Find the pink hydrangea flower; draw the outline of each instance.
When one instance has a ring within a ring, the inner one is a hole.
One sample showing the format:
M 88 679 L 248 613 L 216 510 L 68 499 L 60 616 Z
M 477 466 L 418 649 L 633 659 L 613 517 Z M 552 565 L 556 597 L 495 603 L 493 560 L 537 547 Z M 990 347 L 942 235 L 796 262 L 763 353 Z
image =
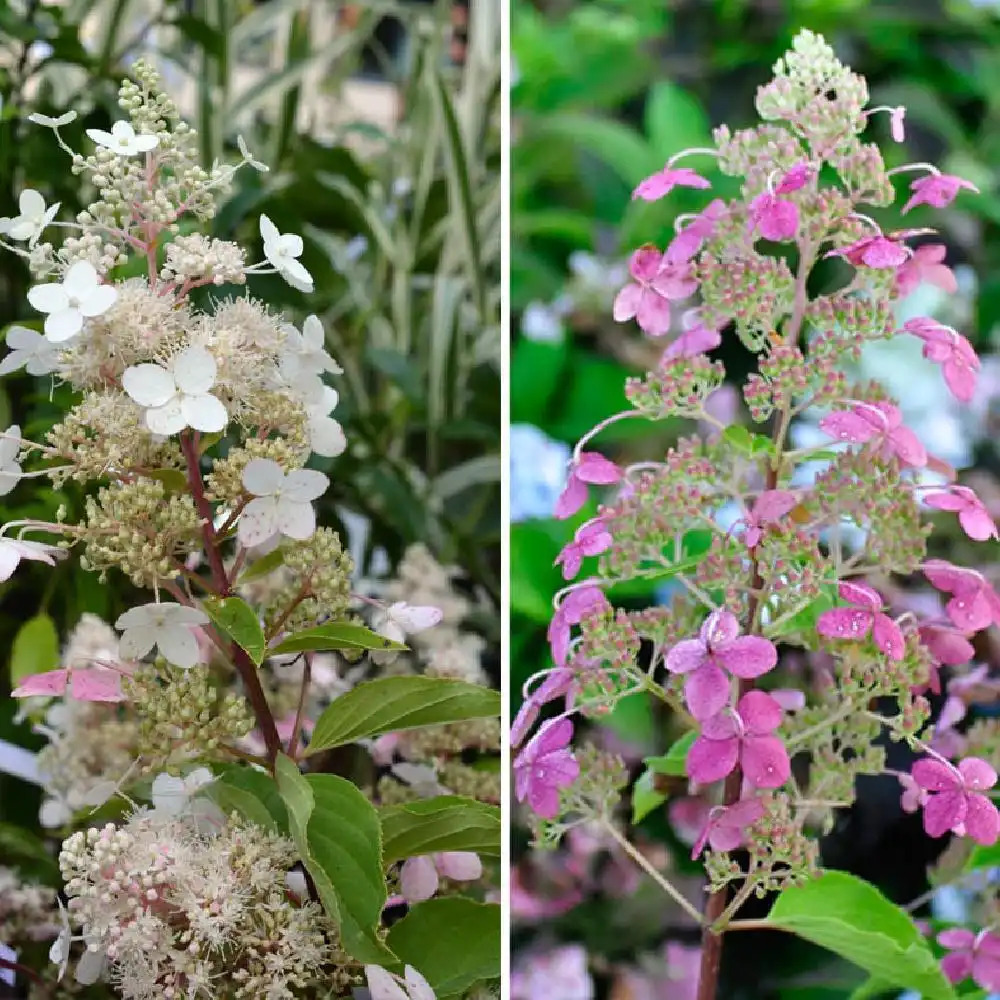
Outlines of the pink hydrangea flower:
M 980 359 L 967 339 L 951 328 L 928 318 L 920 317 L 907 321 L 903 328 L 924 341 L 923 355 L 926 359 L 941 364 L 943 377 L 950 391 L 960 401 L 966 403 L 971 401 L 975 393 L 977 378 L 981 365 Z
M 717 714 L 729 701 L 730 689 L 728 673 L 741 678 L 756 678 L 773 669 L 777 662 L 777 650 L 768 639 L 757 636 L 740 636 L 739 621 L 728 611 L 714 611 L 707 617 L 700 630 L 698 638 L 680 641 L 666 654 L 665 666 L 672 673 L 688 675 L 685 685 L 685 696 L 689 709 L 696 719 L 706 719 Z
M 896 621 L 882 611 L 883 603 L 881 596 L 872 588 L 865 584 L 843 581 L 839 585 L 839 596 L 853 606 L 846 608 L 835 608 L 822 613 L 817 620 L 817 632 L 829 638 L 847 640 L 862 640 L 872 633 L 876 646 L 891 659 L 898 660 L 904 656 L 905 643 L 902 632 Z
M 618 322 L 625 322 L 634 318 L 642 330 L 652 336 L 663 336 L 670 328 L 670 302 L 688 298 L 698 289 L 698 282 L 689 262 L 673 264 L 664 260 L 664 256 L 655 247 L 648 245 L 635 250 L 629 261 L 629 273 L 634 280 L 623 287 L 614 300 L 613 317 Z
M 798 206 L 790 200 L 780 198 L 773 194 L 765 192 L 754 198 L 750 204 L 749 229 L 757 231 L 766 239 L 776 242 L 792 239 L 798 230 L 799 220 Z
M 977 934 L 966 928 L 950 928 L 938 934 L 936 942 L 951 952 L 941 959 L 941 969 L 952 984 L 956 984 L 970 977 L 983 989 L 992 992 L 1000 991 L 1000 935 L 988 930 L 983 930 Z
M 584 586 L 570 591 L 558 607 L 548 628 L 548 638 L 555 663 L 561 666 L 565 661 L 568 655 L 571 627 L 580 623 L 586 613 L 609 606 L 607 600 L 602 590 L 595 586 Z
M 579 764 L 568 747 L 573 735 L 573 723 L 567 718 L 544 721 L 538 731 L 519 754 L 514 763 L 515 793 L 519 802 L 527 802 L 532 810 L 542 818 L 553 819 L 559 812 L 559 790 L 573 784 L 579 775 Z
M 693 169 L 684 167 L 674 168 L 667 166 L 646 178 L 632 191 L 632 200 L 641 199 L 647 201 L 655 201 L 665 197 L 675 186 L 681 186 L 699 189 L 707 189 L 711 187 L 710 182 L 696 173 Z
M 537 719 L 542 707 L 560 697 L 566 697 L 568 710 L 575 674 L 570 668 L 559 667 L 549 671 L 540 685 L 526 697 L 512 723 L 509 738 L 511 748 L 517 748 L 525 738 Z
M 698 322 L 680 334 L 666 349 L 661 358 L 661 364 L 676 358 L 686 358 L 695 356 L 714 349 L 722 343 L 722 337 L 719 330 L 710 328 Z
M 938 666 L 943 665 L 953 666 L 967 663 L 973 656 L 975 651 L 973 646 L 959 630 L 950 626 L 930 623 L 918 626 L 918 634 L 921 642 L 932 656 L 933 662 L 930 669 L 930 675 L 926 684 L 914 686 L 915 693 L 921 693 L 929 688 L 933 693 L 938 694 L 942 691 Z
M 978 571 L 953 565 L 944 560 L 932 559 L 924 561 L 923 568 L 924 574 L 935 588 L 954 595 L 944 608 L 952 622 L 961 630 L 969 633 L 981 630 L 992 624 L 1000 624 L 1000 599 L 988 581 Z
M 561 565 L 564 580 L 570 580 L 578 574 L 581 567 L 583 558 L 596 555 L 606 551 L 613 543 L 613 539 L 604 521 L 598 517 L 583 524 L 576 530 L 573 541 L 567 544 L 556 558 L 555 565 Z
M 740 800 L 730 806 L 717 806 L 711 810 L 708 821 L 693 848 L 691 856 L 693 861 L 702 853 L 707 842 L 714 851 L 732 851 L 744 844 L 746 829 L 764 815 L 764 804 L 760 798 L 755 797 Z
M 936 208 L 944 208 L 951 204 L 962 188 L 980 193 L 978 188 L 970 182 L 953 175 L 943 174 L 927 174 L 911 182 L 912 195 L 901 209 L 901 214 L 905 214 L 917 205 L 926 204 Z
M 554 516 L 559 519 L 566 519 L 576 513 L 586 503 L 588 495 L 587 484 L 600 485 L 611 485 L 619 482 L 622 477 L 622 471 L 618 465 L 596 452 L 584 452 L 580 453 L 571 470 L 565 486 L 556 503 Z
M 909 255 L 909 250 L 896 239 L 879 234 L 863 238 L 847 246 L 829 251 L 825 257 L 839 256 L 843 257 L 856 267 L 863 266 L 880 269 L 897 268 L 905 262 Z
M 946 247 L 942 244 L 924 244 L 914 249 L 909 259 L 897 269 L 895 280 L 896 290 L 900 296 L 910 295 L 922 282 L 927 282 L 950 294 L 957 293 L 957 281 L 952 270 L 943 263 L 946 253 Z
M 686 761 L 687 775 L 694 781 L 704 785 L 723 779 L 739 766 L 750 785 L 757 788 L 777 788 L 784 784 L 790 774 L 790 760 L 782 740 L 773 734 L 782 721 L 782 708 L 768 693 L 752 689 L 741 698 L 735 710 L 729 707 L 703 721 L 701 732 L 690 748 Z
M 998 539 L 998 531 L 993 519 L 982 502 L 971 488 L 958 485 L 952 485 L 946 489 L 925 494 L 924 500 L 927 505 L 935 509 L 957 513 L 960 525 L 969 538 L 979 541 L 984 541 L 991 538 Z
M 789 193 L 799 190 L 806 185 L 814 174 L 814 169 L 808 161 L 802 161 L 790 168 L 782 177 L 775 189 L 774 193 L 778 195 Z
M 30 697 L 61 696 L 68 693 L 75 700 L 94 702 L 120 702 L 126 700 L 121 688 L 122 673 L 117 670 L 99 667 L 57 669 L 28 676 L 10 693 L 14 698 Z
M 671 264 L 680 264 L 689 262 L 700 249 L 704 241 L 712 236 L 718 222 L 727 212 L 726 203 L 720 199 L 715 199 L 676 234 L 664 253 L 664 261 Z
M 798 496 L 794 493 L 782 490 L 769 490 L 761 493 L 744 520 L 746 526 L 744 541 L 749 549 L 755 548 L 759 543 L 763 535 L 763 526 L 776 521 L 790 512 L 798 504 Z
M 441 876 L 456 881 L 476 881 L 482 876 L 482 864 L 476 852 L 454 851 L 408 858 L 403 864 L 400 870 L 400 893 L 407 903 L 413 904 L 427 900 L 434 896 L 438 890 Z
M 984 846 L 992 846 L 1000 836 L 1000 814 L 990 798 L 981 793 L 993 787 L 997 780 L 997 774 L 987 762 L 975 757 L 964 758 L 956 767 L 941 760 L 927 757 L 920 759 L 912 767 L 912 777 L 918 787 L 927 793 L 923 806 L 923 822 L 925 830 L 930 837 L 939 837 L 950 831 L 959 836 L 968 836 Z
M 928 460 L 925 448 L 913 432 L 902 424 L 902 417 L 898 407 L 886 402 L 874 403 L 859 403 L 853 403 L 849 410 L 834 411 L 821 419 L 819 426 L 824 432 L 836 439 L 853 443 L 871 443 L 885 459 L 896 457 L 902 466 L 924 467 Z

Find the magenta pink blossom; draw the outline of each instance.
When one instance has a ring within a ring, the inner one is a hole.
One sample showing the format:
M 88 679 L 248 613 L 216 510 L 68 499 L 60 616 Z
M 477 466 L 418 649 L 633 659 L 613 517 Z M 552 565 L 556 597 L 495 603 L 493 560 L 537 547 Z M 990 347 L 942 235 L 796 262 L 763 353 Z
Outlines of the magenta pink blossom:
M 954 666 L 966 663 L 973 657 L 975 651 L 973 646 L 959 630 L 951 626 L 938 624 L 924 624 L 917 629 L 920 640 L 930 654 L 934 662 L 930 666 L 930 675 L 926 684 L 917 685 L 913 688 L 916 694 L 928 689 L 936 694 L 941 694 L 941 685 L 938 667 L 942 665 Z
M 961 630 L 971 633 L 987 627 L 991 624 L 1000 624 L 1000 599 L 991 585 L 978 571 L 956 566 L 943 560 L 932 559 L 924 562 L 923 571 L 928 580 L 938 589 L 953 595 L 945 609 L 952 622 Z
M 903 659 L 905 645 L 902 632 L 896 621 L 882 611 L 883 603 L 881 596 L 872 588 L 864 584 L 846 581 L 839 583 L 839 596 L 853 606 L 846 608 L 835 608 L 822 613 L 817 622 L 817 631 L 828 638 L 860 641 L 872 633 L 876 646 L 893 660 Z
M 802 161 L 790 168 L 782 177 L 775 189 L 774 193 L 778 195 L 789 193 L 799 190 L 807 184 L 814 174 L 814 169 L 808 161 Z
M 14 698 L 28 697 L 61 696 L 67 694 L 75 700 L 95 702 L 120 702 L 126 700 L 121 688 L 122 673 L 117 670 L 99 667 L 53 670 L 28 676 L 10 693 Z
M 763 526 L 776 521 L 788 514 L 798 504 L 798 496 L 794 493 L 782 490 L 768 490 L 760 494 L 744 520 L 746 527 L 744 541 L 749 549 L 755 548 L 759 543 L 763 535 Z
M 665 350 L 661 359 L 661 364 L 676 358 L 686 358 L 698 355 L 714 349 L 720 345 L 722 340 L 721 333 L 699 322 L 680 334 Z
M 701 732 L 690 748 L 686 761 L 687 773 L 690 779 L 703 785 L 723 779 L 739 766 L 750 785 L 757 788 L 777 788 L 784 784 L 790 774 L 790 763 L 787 751 L 781 739 L 773 734 L 782 721 L 782 709 L 776 700 L 762 690 L 751 690 L 741 698 L 735 710 L 729 707 L 703 721 Z
M 556 518 L 565 519 L 576 513 L 586 503 L 588 495 L 587 484 L 600 485 L 611 485 L 620 481 L 623 473 L 619 466 L 599 453 L 585 451 L 580 453 L 573 465 L 566 484 L 556 503 L 554 514 Z
M 957 281 L 952 270 L 943 263 L 946 253 L 946 247 L 941 244 L 924 244 L 914 249 L 910 258 L 897 270 L 895 279 L 896 289 L 900 296 L 907 296 L 923 282 L 927 282 L 950 294 L 957 293 Z
M 689 709 L 696 719 L 706 719 L 717 714 L 729 701 L 730 689 L 728 673 L 741 678 L 756 678 L 773 669 L 777 662 L 777 652 L 770 640 L 757 636 L 739 636 L 739 621 L 728 611 L 713 611 L 700 628 L 699 638 L 680 641 L 666 654 L 665 666 L 672 673 L 688 675 L 685 687 L 685 696 Z
M 590 612 L 608 607 L 608 602 L 602 590 L 595 586 L 583 586 L 570 591 L 560 604 L 551 621 L 548 630 L 548 638 L 555 663 L 561 666 L 568 656 L 571 626 L 579 624 L 583 617 Z
M 907 260 L 910 251 L 896 239 L 879 234 L 862 238 L 854 243 L 828 252 L 826 257 L 837 256 L 843 257 L 856 267 L 864 265 L 868 267 L 882 269 L 897 268 Z
M 926 204 L 939 209 L 949 206 L 962 188 L 970 190 L 978 194 L 979 190 L 974 184 L 956 176 L 944 174 L 927 174 L 913 181 L 911 185 L 912 194 L 901 210 L 901 214 L 905 214 L 917 205 Z
M 706 841 L 714 851 L 733 851 L 744 843 L 746 829 L 764 815 L 764 805 L 761 799 L 755 797 L 740 800 L 729 806 L 717 806 L 710 811 L 709 818 L 692 850 L 691 857 L 693 861 L 704 851 Z
M 958 485 L 952 485 L 944 490 L 929 492 L 924 496 L 925 503 L 935 509 L 957 513 L 960 525 L 969 538 L 979 541 L 984 541 L 991 538 L 998 538 L 997 527 L 983 503 L 971 488 Z
M 938 934 L 936 942 L 951 952 L 941 959 L 941 969 L 951 983 L 956 984 L 971 977 L 978 986 L 989 992 L 1000 991 L 1000 935 L 988 930 L 981 931 L 977 934 L 966 928 L 950 928 Z
M 851 409 L 836 411 L 823 418 L 819 425 L 824 432 L 836 439 L 854 443 L 871 443 L 885 460 L 896 456 L 902 466 L 924 467 L 928 460 L 926 450 L 915 434 L 902 424 L 902 417 L 898 407 L 886 402 L 874 403 L 852 403 Z
M 710 182 L 696 173 L 693 169 L 684 167 L 680 168 L 672 168 L 668 166 L 642 180 L 632 193 L 632 199 L 641 199 L 647 201 L 656 201 L 667 195 L 674 187 L 679 186 L 701 189 L 711 188 Z
M 686 299 L 697 290 L 698 284 L 689 262 L 673 264 L 664 260 L 664 255 L 651 245 L 646 245 L 635 251 L 630 258 L 629 271 L 633 281 L 622 288 L 613 302 L 613 316 L 617 323 L 635 319 L 640 327 L 650 336 L 662 336 L 670 329 L 670 301 Z
M 924 341 L 923 357 L 942 365 L 942 375 L 950 391 L 961 402 L 970 402 L 975 392 L 978 372 L 981 366 L 980 359 L 967 339 L 951 328 L 925 317 L 908 320 L 903 328 Z
M 912 768 L 913 781 L 926 793 L 923 811 L 924 829 L 930 837 L 939 837 L 950 831 L 959 836 L 968 836 L 983 846 L 992 846 L 1000 835 L 1000 814 L 990 798 L 982 793 L 993 787 L 997 780 L 997 774 L 986 761 L 973 757 L 962 760 L 957 767 L 938 759 L 926 757 L 917 761 Z
M 799 215 L 798 206 L 790 200 L 781 198 L 769 193 L 762 193 L 753 199 L 750 205 L 749 229 L 758 231 L 765 239 L 777 242 L 792 239 L 798 231 Z
M 527 801 L 532 810 L 543 818 L 552 819 L 559 813 L 559 790 L 571 785 L 577 779 L 580 769 L 579 764 L 568 747 L 573 735 L 573 723 L 567 718 L 545 721 L 517 757 L 514 764 L 515 794 L 519 802 Z
M 583 558 L 600 554 L 610 548 L 613 543 L 613 539 L 604 521 L 600 518 L 595 518 L 583 524 L 576 530 L 573 541 L 567 544 L 556 558 L 555 564 L 562 566 L 563 579 L 569 580 L 577 575 L 581 567 Z
M 560 697 L 565 697 L 568 710 L 575 675 L 573 671 L 565 667 L 559 667 L 549 671 L 540 685 L 526 697 L 511 725 L 509 741 L 512 748 L 518 748 L 534 724 L 543 706 Z
M 715 199 L 676 234 L 664 253 L 664 261 L 671 264 L 688 263 L 702 246 L 703 242 L 713 234 L 718 222 L 727 212 L 726 203 L 720 199 Z

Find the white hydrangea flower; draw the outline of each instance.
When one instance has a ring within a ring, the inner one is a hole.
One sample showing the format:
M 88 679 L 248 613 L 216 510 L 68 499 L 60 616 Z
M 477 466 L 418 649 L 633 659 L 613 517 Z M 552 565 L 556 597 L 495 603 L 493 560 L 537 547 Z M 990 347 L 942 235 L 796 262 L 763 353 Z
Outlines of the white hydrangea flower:
M 217 366 L 213 355 L 203 346 L 195 345 L 179 353 L 171 362 L 169 368 L 156 364 L 144 363 L 127 368 L 122 377 L 122 385 L 127 394 L 139 405 L 146 407 L 145 419 L 148 429 L 158 435 L 169 436 L 190 427 L 203 432 L 215 432 L 223 430 L 228 422 L 228 414 L 223 403 L 208 392 L 215 384 Z
M 148 604 L 131 609 L 119 617 L 114 626 L 122 632 L 119 647 L 120 656 L 126 660 L 138 660 L 145 656 L 156 646 L 162 656 L 174 665 L 187 669 L 195 665 L 199 659 L 199 650 L 197 640 L 190 628 L 210 622 L 207 615 L 201 610 L 170 602 Z
M 57 213 L 61 203 L 57 202 L 47 208 L 43 197 L 35 189 L 23 189 L 19 197 L 20 216 L 0 219 L 0 232 L 17 241 L 28 241 L 30 247 L 34 247 L 43 230 L 49 225 Z
M 404 602 L 396 602 L 378 613 L 372 621 L 372 628 L 376 633 L 396 642 L 405 643 L 406 636 L 436 625 L 442 620 L 443 613 L 440 608 L 433 606 L 411 606 Z M 370 656 L 373 661 L 380 664 L 392 662 L 397 655 L 396 651 L 371 651 Z
M 289 383 L 294 384 L 303 374 L 318 375 L 323 373 L 342 374 L 344 369 L 330 356 L 325 347 L 325 334 L 321 321 L 314 315 L 310 315 L 304 322 L 301 332 L 291 324 L 284 327 L 287 337 L 279 363 L 280 370 Z
M 260 173 L 269 172 L 269 166 L 259 161 L 255 160 L 250 152 L 242 135 L 237 135 L 237 144 L 244 161 Z
M 45 562 L 53 567 L 56 563 L 56 559 L 65 556 L 65 551 L 55 546 L 33 541 L 11 538 L 3 536 L 0 540 L 0 581 L 6 581 L 11 577 L 22 559 Z
M 312 276 L 298 260 L 303 251 L 303 242 L 301 237 L 295 234 L 281 234 L 267 215 L 261 214 L 259 222 L 260 233 L 263 241 L 263 248 L 266 258 L 292 287 L 310 294 L 314 288 Z
M 250 461 L 244 469 L 242 479 L 244 488 L 255 497 L 245 508 L 239 521 L 238 538 L 243 545 L 249 547 L 260 545 L 279 534 L 298 540 L 309 538 L 314 532 L 316 526 L 315 513 L 311 502 L 321 496 L 330 485 L 326 474 L 313 470 L 299 469 L 286 474 L 278 463 L 269 459 L 256 458 Z
M 214 779 L 212 772 L 203 767 L 192 771 L 184 777 L 173 776 L 165 772 L 157 775 L 152 784 L 151 799 L 155 811 L 160 814 L 171 817 L 179 816 L 187 810 L 191 799 L 201 787 L 211 783 Z
M 307 426 L 312 451 L 324 457 L 337 457 L 346 450 L 347 440 L 342 427 L 329 413 L 338 405 L 339 395 L 333 388 L 324 385 L 318 402 L 306 404 Z
M 35 376 L 47 375 L 57 370 L 59 349 L 41 334 L 29 328 L 15 325 L 8 330 L 6 342 L 11 351 L 0 363 L 0 376 L 25 368 L 28 374 Z
M 78 261 L 69 268 L 61 282 L 37 285 L 28 290 L 28 300 L 33 307 L 40 312 L 48 314 L 45 323 L 45 334 L 51 342 L 60 343 L 68 340 L 80 332 L 85 318 L 95 317 L 103 314 L 114 304 L 118 297 L 117 289 L 109 284 L 102 284 L 97 271 L 89 261 Z
M 111 133 L 97 129 L 87 129 L 86 133 L 91 140 L 121 156 L 132 156 L 140 153 L 149 152 L 157 146 L 159 142 L 158 136 L 149 134 L 136 134 L 132 125 L 128 121 L 120 120 L 113 123 Z
M 51 128 L 58 128 L 71 123 L 77 118 L 77 112 L 74 110 L 70 110 L 55 118 L 50 117 L 39 113 L 33 113 L 28 116 L 28 120 L 32 123 Z
M 22 472 L 21 467 L 17 460 L 21 445 L 20 443 L 21 433 L 19 425 L 13 425 L 4 431 L 0 439 L 0 496 L 6 495 L 12 491 L 19 481 Z
M 410 965 L 405 966 L 405 977 L 401 980 L 380 966 L 374 965 L 365 965 L 365 972 L 368 989 L 372 1000 L 436 1000 L 436 995 L 423 975 Z M 401 981 L 405 986 L 405 992 L 400 983 Z

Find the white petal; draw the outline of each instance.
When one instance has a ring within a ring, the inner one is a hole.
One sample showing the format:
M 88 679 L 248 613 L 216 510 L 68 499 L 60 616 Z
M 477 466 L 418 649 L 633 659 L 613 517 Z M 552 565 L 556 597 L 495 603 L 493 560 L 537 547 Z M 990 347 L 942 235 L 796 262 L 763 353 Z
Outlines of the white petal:
M 149 407 L 163 406 L 175 396 L 177 387 L 172 374 L 158 364 L 144 363 L 126 369 L 122 377 L 122 385 L 126 393 L 139 405 Z
M 88 948 L 78 960 L 75 976 L 76 981 L 84 985 L 90 985 L 97 982 L 103 972 L 105 961 L 105 952 L 101 950 L 93 951 Z
M 412 904 L 422 902 L 432 897 L 438 889 L 439 883 L 438 873 L 431 858 L 426 856 L 408 858 L 401 867 L 399 878 L 400 890 L 407 902 Z
M 130 122 L 123 120 L 119 120 L 112 124 L 112 134 L 115 140 L 119 142 L 123 140 L 131 140 L 135 138 L 135 134 L 134 129 Z
M 315 512 L 310 503 L 301 503 L 283 498 L 278 504 L 277 523 L 279 530 L 286 536 L 299 540 L 303 540 L 312 536 L 316 528 L 316 519 Z
M 181 409 L 186 424 L 197 430 L 208 433 L 222 431 L 228 423 L 228 413 L 222 402 L 212 395 L 206 393 L 193 395 L 186 394 L 180 397 Z
M 38 311 L 44 313 L 52 313 L 66 309 L 69 305 L 69 297 L 61 283 L 47 283 L 34 286 L 28 291 L 27 296 L 29 303 Z
M 310 351 L 318 351 L 325 348 L 325 333 L 321 322 L 316 315 L 309 315 L 303 323 L 302 334 L 302 338 L 305 345 Z
M 158 629 L 156 633 L 156 642 L 160 653 L 171 663 L 183 668 L 189 668 L 195 665 L 199 660 L 199 647 L 194 634 L 185 626 L 172 626 Z
M 261 237 L 265 243 L 270 243 L 278 240 L 280 236 L 279 232 L 267 215 L 261 214 L 259 221 L 259 226 Z
M 77 116 L 76 110 L 71 110 L 58 117 L 54 118 L 38 113 L 32 113 L 27 119 L 33 123 L 48 127 L 61 127 L 74 121 Z
M 68 307 L 59 311 L 50 313 L 45 322 L 44 327 L 46 336 L 52 343 L 62 343 L 77 335 L 83 327 L 83 316 L 77 308 Z
M 293 280 L 303 285 L 312 286 L 313 282 L 312 276 L 308 271 L 298 260 L 284 256 L 281 260 L 280 270 L 283 276 L 294 287 L 300 287 L 293 284 Z
M 45 203 L 43 197 L 34 189 L 27 188 L 22 191 L 19 197 L 19 208 L 22 216 L 33 217 L 42 217 L 45 212 Z
M 114 135 L 105 131 L 96 129 L 86 129 L 86 135 L 97 144 L 102 146 L 109 147 L 116 145 L 116 140 Z
M 16 486 L 20 480 L 20 466 L 14 465 L 0 471 L 0 496 L 4 496 L 10 493 Z
M 60 799 L 52 798 L 44 801 L 39 811 L 39 821 L 42 826 L 48 829 L 52 829 L 68 823 L 72 818 L 72 812 L 67 803 Z
M 390 618 L 407 632 L 416 632 L 438 624 L 442 620 L 443 613 L 441 609 L 434 606 L 410 606 L 401 602 L 391 606 L 389 610 Z
M 10 222 L 6 229 L 7 235 L 11 238 L 17 241 L 22 241 L 37 238 L 38 230 L 38 222 L 33 219 L 17 219 Z
M 257 497 L 264 497 L 272 495 L 284 486 L 285 480 L 285 475 L 280 465 L 273 460 L 260 458 L 256 458 L 248 462 L 243 471 L 242 482 L 246 490 Z
M 156 643 L 156 630 L 149 625 L 128 628 L 121 637 L 119 644 L 119 655 L 125 660 L 139 660 L 148 654 Z
M 0 376 L 8 374 L 18 370 L 26 365 L 31 358 L 29 352 L 22 350 L 15 350 L 8 354 L 0 363 Z M 43 374 L 45 373 L 33 373 L 31 374 Z
M 194 770 L 185 776 L 184 781 L 184 785 L 189 794 L 192 795 L 199 789 L 205 785 L 210 784 L 214 779 L 213 773 L 207 767 L 202 767 Z
M 86 317 L 95 317 L 103 314 L 115 303 L 118 297 L 118 291 L 113 285 L 103 284 L 92 290 L 80 304 L 80 311 Z
M 134 145 L 140 152 L 147 152 L 157 147 L 159 142 L 159 137 L 151 134 L 141 134 L 135 137 Z
M 58 367 L 58 361 L 53 352 L 46 352 L 29 358 L 26 367 L 27 373 L 34 376 L 43 376 L 55 372 Z M 15 352 L 15 354 L 23 354 L 23 352 Z M 2 372 L 2 366 L 0 366 L 0 372 Z
M 405 968 L 405 979 L 410 1000 L 436 1000 L 436 995 L 427 980 L 413 967 L 408 964 Z
M 153 433 L 164 437 L 168 437 L 185 429 L 188 425 L 186 418 L 182 410 L 181 398 L 176 396 L 162 406 L 148 409 L 145 414 L 146 426 Z
M 13 463 L 20 450 L 21 446 L 20 440 L 21 432 L 19 425 L 15 424 L 6 429 L 0 439 L 0 468 L 9 466 Z
M 36 350 L 45 343 L 44 338 L 36 331 L 26 327 L 16 325 L 9 328 L 6 338 L 7 347 L 17 350 Z
M 15 545 L 8 540 L 4 539 L 0 539 L 0 581 L 6 581 L 12 576 L 22 558 L 22 554 Z
M 202 625 L 209 623 L 209 618 L 201 609 L 178 604 L 171 602 L 162 602 L 158 607 L 163 618 L 172 625 Z
M 170 775 L 165 772 L 157 775 L 152 784 L 151 793 L 151 800 L 155 809 L 160 812 L 170 816 L 177 816 L 183 811 L 189 796 L 186 788 L 184 779 Z
M 277 518 L 277 503 L 272 497 L 260 497 L 251 501 L 244 510 L 240 518 L 238 529 L 238 539 L 245 547 L 252 547 L 262 544 L 278 533 Z
M 155 622 L 158 610 L 163 606 L 152 603 L 131 608 L 118 617 L 114 627 L 121 631 L 133 628 L 149 626 Z M 155 640 L 151 640 L 150 647 Z
M 319 417 L 309 421 L 310 442 L 312 450 L 319 455 L 326 457 L 337 457 L 345 451 L 347 446 L 347 439 L 339 422 L 329 417 Z
M 409 1000 L 406 993 L 397 983 L 388 971 L 378 966 L 372 965 L 365 965 L 365 973 L 369 992 L 372 1000 Z
M 283 498 L 299 503 L 310 502 L 322 496 L 329 487 L 329 480 L 327 476 L 319 471 L 304 469 L 292 470 L 286 477 L 282 493 Z
M 214 385 L 217 373 L 217 366 L 214 356 L 202 345 L 194 345 L 181 352 L 173 361 L 171 367 L 177 386 L 181 392 L 194 395 L 205 393 Z
M 300 235 L 290 233 L 284 234 L 279 238 L 278 248 L 280 255 L 285 258 L 289 257 L 296 258 L 302 254 L 303 250 L 303 241 Z
M 85 260 L 77 262 L 71 266 L 64 276 L 63 287 L 69 296 L 84 299 L 99 285 L 100 280 L 97 271 L 90 262 Z

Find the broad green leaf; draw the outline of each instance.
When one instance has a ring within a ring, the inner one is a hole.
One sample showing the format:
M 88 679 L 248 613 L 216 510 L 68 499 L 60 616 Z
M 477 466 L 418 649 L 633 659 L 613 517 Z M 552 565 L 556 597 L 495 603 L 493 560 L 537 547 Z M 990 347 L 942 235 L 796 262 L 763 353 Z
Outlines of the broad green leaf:
M 562 545 L 556 536 L 560 535 L 569 541 L 569 533 L 564 526 L 546 521 L 528 521 L 511 525 L 509 534 L 511 586 L 509 590 L 511 612 L 525 617 L 537 624 L 547 624 L 553 615 L 552 596 L 564 584 L 559 569 L 553 565 Z
M 380 678 L 360 684 L 334 701 L 322 714 L 316 724 L 308 749 L 309 754 L 389 732 L 475 719 L 497 717 L 500 711 L 500 694 L 492 689 L 459 681 L 421 676 L 398 676 Z
M 771 439 L 766 436 L 752 432 L 742 425 L 732 425 L 724 431 L 722 437 L 734 450 L 751 457 L 763 454 L 774 454 L 774 445 Z
M 380 811 L 384 844 L 383 859 L 386 865 L 410 857 L 444 851 L 468 851 L 491 856 L 498 856 L 500 852 L 501 827 L 499 810 L 495 807 L 469 798 L 454 796 L 440 796 L 414 802 L 383 807 Z
M 241 585 L 264 577 L 282 565 L 284 561 L 284 551 L 279 548 L 256 560 L 246 567 L 239 577 L 238 581 Z
M 479 903 L 463 897 L 452 896 L 432 899 L 417 905 L 389 931 L 387 942 L 402 963 L 412 965 L 421 972 L 439 997 L 462 993 L 476 981 L 499 978 L 501 970 L 501 909 L 499 905 Z
M 876 979 L 896 987 L 918 990 L 925 1000 L 953 1000 L 955 992 L 944 976 L 926 941 L 908 914 L 885 897 L 872 884 L 843 872 L 831 871 L 802 885 L 786 889 L 779 897 L 766 920 L 768 925 L 794 933 L 837 954 L 859 966 Z
M 710 142 L 710 132 L 707 117 L 697 98 L 686 89 L 675 83 L 661 80 L 654 83 L 647 95 L 645 113 L 645 129 L 653 147 L 663 160 L 684 149 L 704 146 Z
M 659 157 L 641 135 L 627 125 L 608 119 L 580 113 L 559 113 L 533 123 L 533 137 L 537 142 L 548 139 L 562 139 L 573 150 L 586 152 L 609 166 L 629 187 L 633 187 L 655 170 L 663 166 Z
M 681 777 L 686 776 L 686 760 L 688 753 L 698 734 L 695 730 L 691 730 L 673 743 L 665 755 L 645 758 L 644 762 L 650 771 L 660 774 Z
M 871 998 L 882 997 L 884 994 L 897 992 L 892 983 L 888 983 L 875 977 L 870 977 L 853 991 L 850 995 L 849 1000 L 871 1000 Z
M 1000 840 L 996 844 L 989 846 L 976 845 L 969 854 L 962 871 L 971 871 L 976 869 L 1000 867 Z
M 148 478 L 163 484 L 168 493 L 183 493 L 188 491 L 189 487 L 185 473 L 178 469 L 163 468 L 151 470 L 144 475 Z
M 408 649 L 405 645 L 388 639 L 363 626 L 345 622 L 329 623 L 293 634 L 268 651 L 269 655 L 310 651 L 345 649 L 386 651 L 394 650 L 399 651 Z
M 667 800 L 668 796 L 664 793 L 656 789 L 654 771 L 647 769 L 639 777 L 632 788 L 632 823 L 637 824 Z
M 11 655 L 10 670 L 11 688 L 16 687 L 28 676 L 53 670 L 59 666 L 60 660 L 59 638 L 53 620 L 43 612 L 27 620 L 20 628 L 14 638 Z
M 287 811 L 278 788 L 271 776 L 250 767 L 237 766 L 230 768 L 204 789 L 203 793 L 227 813 L 234 810 L 245 818 L 259 826 L 287 834 L 289 825 Z
M 205 610 L 215 626 L 231 638 L 248 653 L 255 664 L 259 666 L 263 659 L 267 643 L 256 612 L 239 597 L 219 598 L 207 598 L 202 602 Z
M 343 947 L 358 961 L 382 964 L 396 960 L 378 936 L 377 929 L 387 896 L 381 853 L 381 831 L 377 813 L 366 797 L 352 784 L 339 776 L 327 774 L 302 775 L 294 761 L 280 753 L 276 762 L 276 781 L 288 810 L 291 835 L 328 913 L 339 925 Z

